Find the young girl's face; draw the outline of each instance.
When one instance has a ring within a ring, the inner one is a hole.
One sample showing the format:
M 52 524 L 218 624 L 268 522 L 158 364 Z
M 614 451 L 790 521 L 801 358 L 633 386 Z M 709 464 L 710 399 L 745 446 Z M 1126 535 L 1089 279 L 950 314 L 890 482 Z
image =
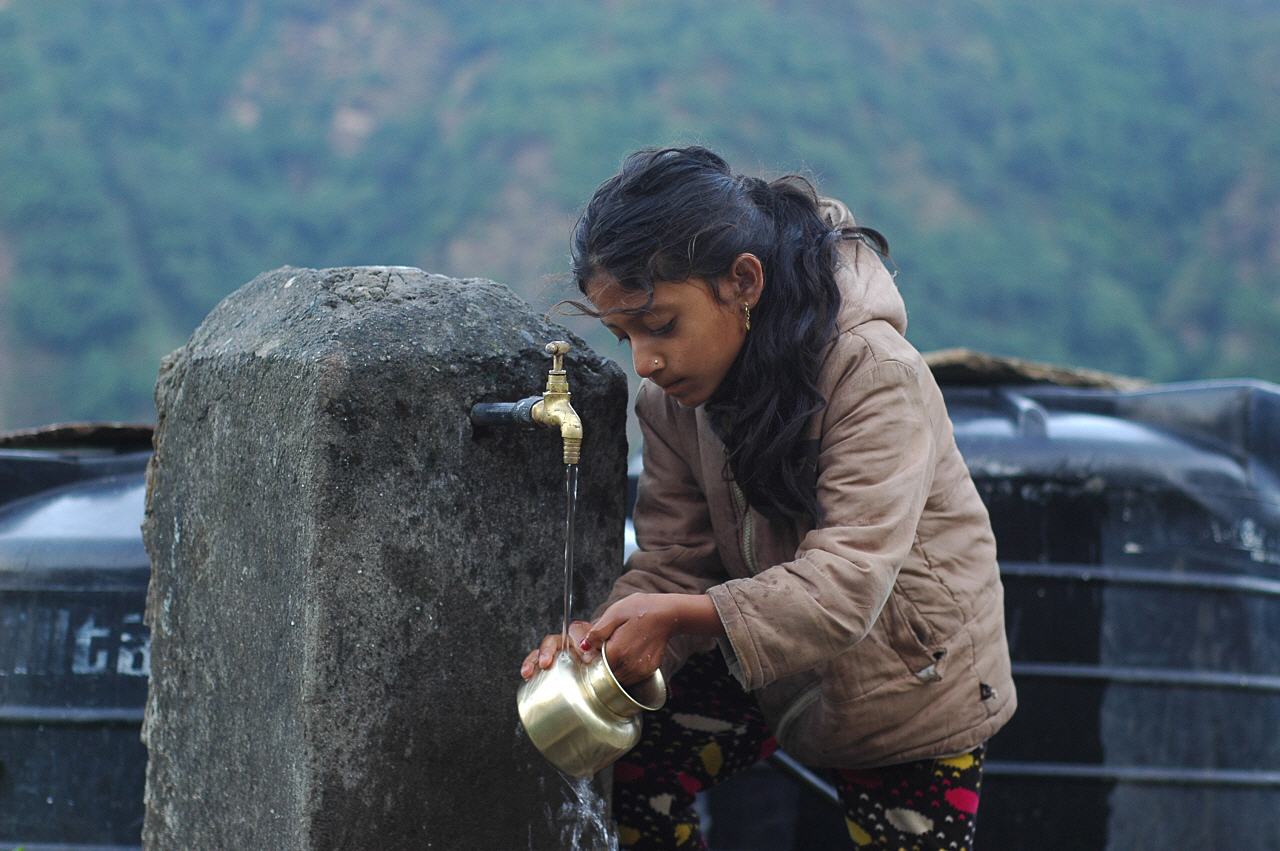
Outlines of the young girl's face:
M 696 277 L 680 282 L 655 282 L 652 303 L 647 306 L 648 292 L 623 290 L 612 276 L 601 273 L 587 282 L 586 295 L 598 311 L 605 312 L 602 322 L 619 340 L 630 343 L 636 375 L 651 379 L 684 407 L 694 407 L 708 400 L 725 377 L 743 345 L 746 333 L 744 304 L 753 305 L 758 298 L 758 286 L 744 293 L 740 280 L 727 278 L 716 283 Z M 713 296 L 712 286 L 718 287 L 722 299 Z

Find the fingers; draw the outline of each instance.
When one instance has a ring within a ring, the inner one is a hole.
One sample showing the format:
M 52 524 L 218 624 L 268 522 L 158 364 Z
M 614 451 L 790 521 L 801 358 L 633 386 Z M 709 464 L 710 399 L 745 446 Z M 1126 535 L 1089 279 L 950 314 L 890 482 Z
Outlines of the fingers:
M 586 632 L 583 648 L 587 650 L 585 657 L 589 660 L 602 650 L 607 655 L 610 668 L 621 684 L 628 685 L 650 676 L 658 667 L 662 659 L 672 626 L 670 619 L 661 615 L 668 608 L 662 605 L 664 595 L 634 594 L 612 604 Z
M 652 676 L 662 662 L 662 653 L 652 648 L 641 648 L 628 654 L 625 647 L 614 653 L 615 640 L 609 642 L 608 648 L 605 652 L 609 659 L 609 669 L 623 686 L 628 686 Z
M 589 647 L 584 643 L 591 624 L 585 621 L 575 621 L 570 624 L 569 630 L 570 640 L 568 649 L 572 651 L 581 662 L 589 662 L 594 658 L 594 654 L 589 652 Z
M 603 651 L 606 656 L 611 670 L 621 685 L 631 685 L 652 675 L 660 666 L 665 648 L 665 642 L 655 642 L 649 637 L 623 626 L 615 631 Z
M 569 630 L 570 637 L 580 641 L 583 636 L 584 637 L 591 626 L 590 622 L 578 620 L 570 623 Z
M 606 640 L 610 638 L 617 629 L 635 617 L 645 617 L 642 606 L 637 616 L 637 601 L 646 595 L 635 594 L 616 602 L 603 612 L 599 619 L 590 625 L 580 646 L 588 659 L 593 658 Z
M 592 661 L 598 654 L 600 649 L 618 626 L 618 621 L 609 618 L 607 613 L 595 624 L 588 625 L 589 629 L 585 631 L 577 646 L 582 652 L 584 661 Z
M 561 649 L 568 649 L 582 662 L 589 663 L 597 659 L 607 640 L 609 665 L 621 684 L 629 685 L 651 676 L 660 666 L 672 628 L 671 618 L 663 615 L 669 607 L 662 606 L 660 596 L 636 594 L 615 603 L 593 624 L 577 620 L 570 624 L 568 647 L 560 634 L 546 635 L 538 648 L 527 655 L 521 665 L 521 676 L 527 681 L 539 671 L 550 668 Z
M 522 663 L 520 671 L 522 677 L 526 680 L 530 678 L 540 669 L 546 669 L 550 667 L 561 647 L 561 636 L 557 634 L 552 634 L 544 637 L 538 648 L 532 651 L 527 655 Z
M 540 668 L 547 669 L 552 663 L 556 655 L 562 648 L 562 637 L 558 634 L 546 636 L 541 643 L 538 654 L 537 663 Z
M 666 646 L 666 637 L 660 634 L 655 635 L 644 622 L 638 620 L 610 621 L 597 631 L 593 630 L 593 637 L 599 636 L 600 652 L 606 654 L 610 669 L 621 684 L 629 685 L 644 679 L 652 674 L 660 665 Z
M 538 659 L 540 650 L 534 650 L 529 653 L 521 664 L 520 673 L 522 678 L 526 680 L 532 677 L 535 672 L 538 668 Z
M 564 648 L 561 634 L 557 633 L 545 636 L 538 648 L 530 652 L 523 661 L 520 668 L 521 676 L 526 680 L 530 678 L 540 669 L 550 668 L 559 652 Z M 579 659 L 584 656 L 578 645 L 590 624 L 582 621 L 576 621 L 570 624 L 571 647 L 569 648 Z

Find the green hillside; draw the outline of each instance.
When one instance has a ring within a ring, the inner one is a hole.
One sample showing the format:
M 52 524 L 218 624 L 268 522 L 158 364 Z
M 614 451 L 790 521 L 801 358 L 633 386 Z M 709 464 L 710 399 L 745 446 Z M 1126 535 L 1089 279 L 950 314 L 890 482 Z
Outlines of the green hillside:
M 645 144 L 699 141 L 720 149 L 740 170 L 768 174 L 803 169 L 889 237 L 912 320 L 909 335 L 921 349 L 958 346 L 1116 371 L 1162 380 L 1239 375 L 1280 381 L 1280 5 L 1259 0 L 1148 3 L 1140 0 L 960 0 L 890 4 L 858 0 L 554 3 L 381 0 L 62 0 L 0 0 L 0 428 L 76 419 L 151 419 L 150 392 L 160 355 L 184 341 L 213 304 L 259 272 L 283 265 L 406 264 L 454 275 L 495 277 L 540 306 L 558 299 L 569 230 L 578 206 L 629 150 Z

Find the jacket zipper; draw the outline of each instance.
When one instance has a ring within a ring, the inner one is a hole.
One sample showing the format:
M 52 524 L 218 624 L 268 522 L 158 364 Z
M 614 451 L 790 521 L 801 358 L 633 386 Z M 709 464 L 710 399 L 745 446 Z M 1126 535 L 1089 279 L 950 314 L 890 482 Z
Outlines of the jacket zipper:
M 798 695 L 785 710 L 777 723 L 775 731 L 776 737 L 781 741 L 789 734 L 791 725 L 796 721 L 800 714 L 809 708 L 821 696 L 821 681 L 814 684 Z
M 758 574 L 755 558 L 753 541 L 754 535 L 753 522 L 745 495 L 736 481 L 731 483 L 731 488 L 734 498 L 743 520 L 742 525 L 742 534 L 741 543 L 744 561 L 751 576 Z

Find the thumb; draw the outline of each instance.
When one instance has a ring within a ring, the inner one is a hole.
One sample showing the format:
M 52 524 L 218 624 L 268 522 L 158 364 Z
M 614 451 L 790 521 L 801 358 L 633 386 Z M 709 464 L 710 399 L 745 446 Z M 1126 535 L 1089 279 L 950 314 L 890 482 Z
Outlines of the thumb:
M 602 616 L 601 620 L 591 625 L 580 645 L 581 649 L 591 657 L 597 649 L 601 648 L 606 640 L 612 635 L 617 626 L 617 622 Z

